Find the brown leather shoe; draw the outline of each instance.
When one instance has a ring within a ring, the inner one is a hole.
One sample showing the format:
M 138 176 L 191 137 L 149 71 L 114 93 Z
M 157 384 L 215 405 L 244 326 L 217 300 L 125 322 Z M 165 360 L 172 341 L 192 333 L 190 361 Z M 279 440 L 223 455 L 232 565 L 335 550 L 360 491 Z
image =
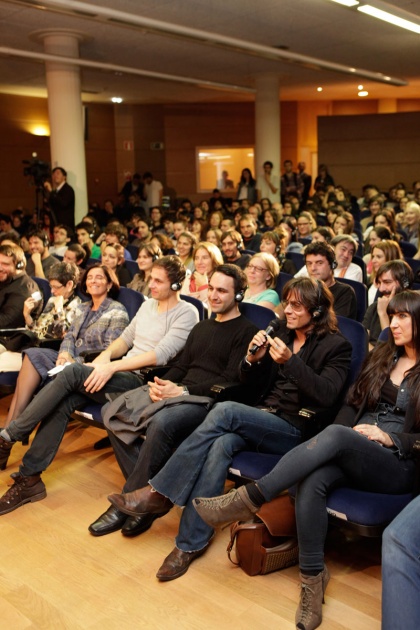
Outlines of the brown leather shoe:
M 0 499 L 0 515 L 8 513 L 29 502 L 33 502 L 44 499 L 46 496 L 46 489 L 39 474 L 30 476 L 24 476 L 20 473 L 14 478 L 14 483 L 4 495 Z
M 4 470 L 6 467 L 8 459 L 10 455 L 10 452 L 14 444 L 14 442 L 10 442 L 0 437 L 0 470 Z
M 174 505 L 168 498 L 157 492 L 149 485 L 143 488 L 123 494 L 113 494 L 108 496 L 108 500 L 120 511 L 131 516 L 137 516 L 148 513 L 151 514 L 162 514 L 168 512 Z
M 186 573 L 191 563 L 200 556 L 207 550 L 208 546 L 207 544 L 203 549 L 191 552 L 185 552 L 175 547 L 172 551 L 166 558 L 155 576 L 161 581 L 168 581 L 176 579 L 180 577 Z

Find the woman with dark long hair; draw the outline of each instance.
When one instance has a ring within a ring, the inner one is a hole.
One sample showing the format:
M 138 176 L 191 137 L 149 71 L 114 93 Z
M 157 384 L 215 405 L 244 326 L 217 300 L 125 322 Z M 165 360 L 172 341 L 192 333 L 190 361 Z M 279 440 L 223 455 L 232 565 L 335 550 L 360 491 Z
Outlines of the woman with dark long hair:
M 251 172 L 249 168 L 244 168 L 242 171 L 240 180 L 237 189 L 237 199 L 239 200 L 246 199 L 252 204 L 256 203 L 257 199 L 257 194 L 256 181 L 253 177 Z
M 357 380 L 349 392 L 347 403 L 339 412 L 335 422 L 315 437 L 287 452 L 270 473 L 259 480 L 223 496 L 210 499 L 196 498 L 194 504 L 202 519 L 212 527 L 227 522 L 252 518 L 262 504 L 271 500 L 295 484 L 299 484 L 296 497 L 296 515 L 300 554 L 301 599 L 296 616 L 297 628 L 312 630 L 321 624 L 323 598 L 329 579 L 328 570 L 324 564 L 324 545 L 328 522 L 325 499 L 332 489 L 347 485 L 376 493 L 403 494 L 414 490 L 416 465 L 414 458 L 420 438 L 420 295 L 413 291 L 403 291 L 392 297 L 387 310 L 390 320 L 390 334 L 388 342 L 377 346 L 367 357 Z

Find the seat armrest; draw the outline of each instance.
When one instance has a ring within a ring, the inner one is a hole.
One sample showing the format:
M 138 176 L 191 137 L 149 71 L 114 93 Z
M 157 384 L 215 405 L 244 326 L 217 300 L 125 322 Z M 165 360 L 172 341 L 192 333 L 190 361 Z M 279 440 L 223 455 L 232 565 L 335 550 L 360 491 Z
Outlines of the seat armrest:
M 155 376 L 162 377 L 168 370 L 168 366 L 150 366 L 139 369 L 139 371 L 145 383 L 152 381 Z
M 222 402 L 227 401 L 238 402 L 249 405 L 255 404 L 257 399 L 256 392 L 247 385 L 241 383 L 233 382 L 232 383 L 214 384 L 211 388 L 211 393 L 214 397 L 216 402 Z

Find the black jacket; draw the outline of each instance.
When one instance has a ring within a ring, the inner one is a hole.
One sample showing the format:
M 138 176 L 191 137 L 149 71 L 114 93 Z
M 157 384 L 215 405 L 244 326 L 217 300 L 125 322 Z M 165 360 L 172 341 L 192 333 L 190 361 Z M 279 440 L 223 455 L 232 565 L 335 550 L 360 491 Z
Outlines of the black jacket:
M 342 402 L 350 366 L 352 349 L 350 344 L 341 333 L 337 332 L 319 337 L 312 333 L 308 335 L 307 340 L 298 355 L 294 355 L 281 367 L 273 361 L 267 352 L 260 365 L 254 364 L 250 367 L 243 361 L 241 365 L 241 381 L 255 383 L 260 389 L 260 398 L 257 404 L 261 404 L 273 389 L 278 378 L 280 369 L 286 380 L 282 385 L 283 401 L 289 403 L 289 398 L 297 396 L 297 404 L 293 410 L 286 413 L 282 412 L 282 395 L 278 399 L 279 408 L 278 415 L 285 419 L 298 428 L 302 430 L 308 419 L 298 413 L 303 409 L 308 409 L 322 419 L 322 426 L 330 423 L 335 416 Z M 280 338 L 286 345 L 290 345 L 294 337 L 294 332 L 287 329 L 285 322 L 282 322 L 280 329 L 275 336 Z

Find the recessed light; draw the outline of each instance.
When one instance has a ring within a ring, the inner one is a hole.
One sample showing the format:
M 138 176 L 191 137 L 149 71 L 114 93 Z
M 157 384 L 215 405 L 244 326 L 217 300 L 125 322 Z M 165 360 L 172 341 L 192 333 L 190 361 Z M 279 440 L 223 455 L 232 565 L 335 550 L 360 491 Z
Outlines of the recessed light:
M 121 97 L 113 97 L 112 96 L 111 101 L 116 104 L 120 104 L 124 101 L 123 100 Z
M 317 91 L 320 92 L 324 91 L 323 90 L 323 88 L 321 87 L 317 87 Z
M 358 85 L 358 90 L 360 90 L 358 91 L 363 90 L 363 85 Z
M 360 91 L 358 93 L 359 98 L 360 97 L 364 97 L 369 95 L 368 91 L 364 90 Z

